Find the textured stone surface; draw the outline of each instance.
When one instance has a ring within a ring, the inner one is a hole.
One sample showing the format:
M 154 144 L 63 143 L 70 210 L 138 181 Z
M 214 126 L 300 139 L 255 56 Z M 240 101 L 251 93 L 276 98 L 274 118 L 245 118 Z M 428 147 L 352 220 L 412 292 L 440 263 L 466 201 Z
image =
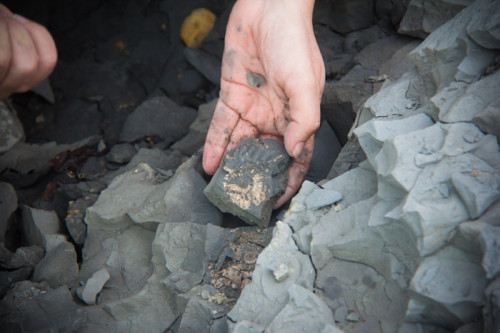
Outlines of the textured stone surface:
M 218 100 L 214 98 L 214 100 L 208 103 L 200 105 L 198 109 L 198 113 L 196 118 L 192 124 L 190 125 L 188 134 L 180 140 L 173 144 L 171 148 L 179 151 L 185 155 L 191 155 L 198 151 L 203 145 L 205 141 L 206 136 L 215 108 L 216 104 Z
M 77 277 L 79 269 L 78 266 L 76 252 L 72 243 L 66 241 L 62 241 L 57 245 L 46 252 L 44 257 L 35 267 L 33 274 L 32 280 L 36 282 L 46 281 L 51 288 L 55 289 L 64 285 L 70 286 Z
M 219 168 L 204 192 L 208 199 L 222 211 L 238 216 L 248 223 L 262 227 L 267 227 L 270 221 L 273 205 L 285 190 L 287 181 L 287 170 L 290 159 L 282 143 L 271 139 L 248 139 L 242 141 L 239 146 L 225 155 Z
M 128 143 L 124 143 L 122 144 L 118 144 L 113 146 L 110 151 L 106 154 L 106 159 L 111 162 L 118 163 L 125 163 L 129 162 L 132 157 L 137 153 L 137 151 L 134 146 Z
M 262 326 L 267 327 L 288 302 L 290 288 L 295 284 L 311 290 L 314 282 L 314 269 L 308 257 L 300 252 L 292 239 L 290 227 L 278 221 L 273 232 L 273 239 L 266 249 L 259 255 L 251 282 L 243 291 L 236 305 L 227 316 L 234 322 L 247 320 Z
M 1 311 L 0 326 L 8 332 L 23 331 L 28 332 L 58 330 L 59 331 L 77 331 L 81 329 L 85 322 L 85 312 L 76 305 L 73 300 L 70 292 L 66 286 L 62 286 L 56 289 L 50 289 L 47 285 L 34 283 L 27 281 L 23 281 L 14 286 L 0 304 Z M 19 309 L 19 304 L 23 304 L 23 308 Z
M 467 32 L 474 41 L 483 47 L 493 49 L 500 49 L 500 36 L 499 29 L 500 19 L 499 15 L 500 11 L 500 4 L 496 1 L 488 0 L 483 2 L 485 6 L 478 10 L 477 9 L 467 27 Z
M 23 227 L 26 239 L 29 245 L 35 245 L 42 248 L 47 251 L 48 247 L 47 235 L 59 234 L 62 230 L 62 226 L 55 211 L 48 211 L 27 206 L 23 206 L 22 211 Z
M 0 154 L 9 150 L 17 143 L 24 140 L 24 132 L 23 127 L 16 114 L 2 101 L 0 101 Z
M 461 10 L 473 1 L 458 1 L 436 0 L 427 1 L 423 0 L 410 0 L 407 10 L 400 24 L 398 32 L 404 34 L 406 34 L 424 39 L 432 32 L 452 18 Z
M 288 332 L 321 332 L 325 331 L 334 332 L 341 332 L 334 327 L 333 314 L 323 301 L 311 291 L 303 287 L 296 285 L 292 285 L 289 289 L 289 301 L 277 316 L 273 320 L 266 330 L 268 332 L 281 332 L 285 330 Z
M 4 182 L 0 182 L 0 242 L 5 242 L 5 233 L 11 224 L 10 221 L 12 214 L 18 207 L 17 196 L 16 192 L 14 188 L 10 183 Z

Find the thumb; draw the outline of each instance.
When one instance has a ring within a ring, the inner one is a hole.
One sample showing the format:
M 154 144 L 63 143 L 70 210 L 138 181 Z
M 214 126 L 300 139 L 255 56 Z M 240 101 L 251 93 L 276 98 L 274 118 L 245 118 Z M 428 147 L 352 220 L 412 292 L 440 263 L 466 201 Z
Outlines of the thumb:
M 304 145 L 320 126 L 320 110 L 321 94 L 318 90 L 317 83 L 314 83 L 312 87 L 307 85 L 302 85 L 294 90 L 288 94 L 289 98 L 290 116 L 291 119 L 286 128 L 284 135 L 284 139 L 285 147 L 289 155 L 297 159 L 303 150 Z M 294 85 L 295 88 L 300 85 Z

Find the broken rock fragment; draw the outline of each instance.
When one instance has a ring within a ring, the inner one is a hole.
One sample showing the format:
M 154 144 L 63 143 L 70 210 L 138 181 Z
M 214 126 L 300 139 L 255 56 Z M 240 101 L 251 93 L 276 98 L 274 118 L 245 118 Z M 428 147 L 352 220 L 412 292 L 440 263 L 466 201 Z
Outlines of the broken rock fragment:
M 284 191 L 287 183 L 287 169 L 291 160 L 281 142 L 270 139 L 248 139 L 242 141 L 237 148 L 227 153 L 223 159 L 219 168 L 204 191 L 208 199 L 222 211 L 230 213 L 239 217 L 249 224 L 264 227 L 268 227 L 274 204 Z

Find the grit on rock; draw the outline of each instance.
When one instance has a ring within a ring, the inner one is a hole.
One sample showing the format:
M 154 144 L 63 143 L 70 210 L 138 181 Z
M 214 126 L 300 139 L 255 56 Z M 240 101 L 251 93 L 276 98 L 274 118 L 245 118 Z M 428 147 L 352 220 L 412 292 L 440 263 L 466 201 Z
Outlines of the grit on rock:
M 364 332 L 375 333 L 458 332 L 500 332 L 500 69 L 500 1 L 490 0 L 464 1 L 316 0 L 313 22 L 314 30 L 325 64 L 327 78 L 321 105 L 321 126 L 316 134 L 313 163 L 299 192 L 284 208 L 274 212 L 270 209 L 284 187 L 289 159 L 280 143 L 261 140 L 247 142 L 228 155 L 212 180 L 201 168 L 201 151 L 217 100 L 225 29 L 232 2 L 211 0 L 159 0 L 126 2 L 94 0 L 86 2 L 68 1 L 6 1 L 8 7 L 49 27 L 59 49 L 59 62 L 50 79 L 29 93 L 16 95 L 0 103 L 0 326 L 2 332 Z M 186 47 L 179 37 L 183 20 L 196 8 L 209 8 L 217 17 L 214 27 L 199 48 Z M 224 197 L 244 193 L 244 199 L 259 199 L 259 205 L 228 205 Z

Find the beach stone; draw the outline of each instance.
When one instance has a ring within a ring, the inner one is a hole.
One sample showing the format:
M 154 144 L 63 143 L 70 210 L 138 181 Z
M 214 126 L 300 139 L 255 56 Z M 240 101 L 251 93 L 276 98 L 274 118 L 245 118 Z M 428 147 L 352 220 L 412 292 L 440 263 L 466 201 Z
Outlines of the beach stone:
M 217 171 L 204 191 L 208 199 L 222 211 L 230 213 L 239 217 L 249 224 L 264 227 L 268 227 L 274 204 L 284 191 L 287 183 L 287 170 L 291 160 L 281 142 L 270 139 L 245 139 L 236 148 L 225 155 Z
M 17 143 L 24 140 L 24 130 L 22 125 L 16 114 L 2 101 L 0 101 L 0 154 L 9 150 Z

